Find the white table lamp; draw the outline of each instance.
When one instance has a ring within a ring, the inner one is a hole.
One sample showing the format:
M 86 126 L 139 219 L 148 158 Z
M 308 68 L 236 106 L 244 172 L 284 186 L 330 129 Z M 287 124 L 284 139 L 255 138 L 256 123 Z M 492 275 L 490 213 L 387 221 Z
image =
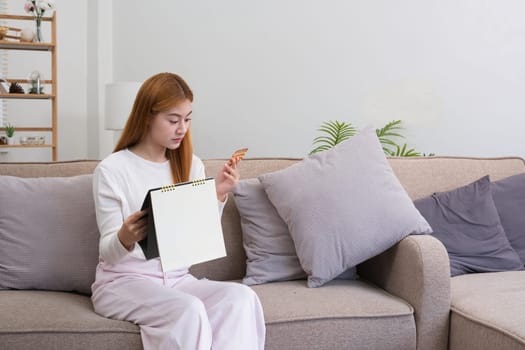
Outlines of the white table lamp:
M 138 82 L 116 82 L 105 85 L 105 129 L 110 130 L 121 130 L 123 129 L 131 111 L 137 93 L 142 83 Z

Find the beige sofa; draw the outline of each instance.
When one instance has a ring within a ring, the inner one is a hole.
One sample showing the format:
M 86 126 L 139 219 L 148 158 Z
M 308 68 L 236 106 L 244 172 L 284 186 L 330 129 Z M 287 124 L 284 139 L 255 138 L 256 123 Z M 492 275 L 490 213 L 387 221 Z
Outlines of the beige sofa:
M 450 279 L 451 306 L 450 315 L 449 342 L 448 348 L 452 350 L 525 350 L 525 271 L 511 271 L 509 272 L 482 273 L 457 276 Z M 392 159 L 391 163 L 397 175 L 413 199 L 425 196 L 437 191 L 447 191 L 474 181 L 489 173 L 492 182 L 506 177 L 525 172 L 525 160 L 518 157 L 496 158 L 435 158 L 426 159 Z
M 525 324 L 525 306 L 506 301 L 498 303 L 499 295 L 505 295 L 505 286 L 498 282 L 519 279 L 524 286 L 525 276 L 520 272 L 461 276 L 452 279 L 452 313 L 451 308 L 451 280 L 449 276 L 448 256 L 442 244 L 431 236 L 409 236 L 387 251 L 357 267 L 361 277 L 359 281 L 336 280 L 320 288 L 308 289 L 304 281 L 277 282 L 252 287 L 259 296 L 263 305 L 267 327 L 266 349 L 446 349 L 449 341 L 449 316 L 451 321 L 450 344 L 453 349 L 503 348 L 490 346 L 489 337 L 495 337 L 496 344 L 512 344 L 513 348 L 524 348 L 523 329 L 519 330 L 519 323 L 505 322 L 504 311 L 521 307 L 524 312 L 513 313 Z M 106 319 L 94 313 L 89 296 L 65 292 L 40 291 L 0 290 L 0 349 L 142 349 L 138 326 L 130 323 Z M 391 158 L 390 163 L 411 197 L 416 199 L 438 191 L 448 190 L 475 180 L 488 173 L 494 180 L 525 171 L 524 161 L 519 158 L 479 159 L 435 158 Z M 239 215 L 234 202 L 230 197 L 222 218 L 228 257 L 219 260 L 194 266 L 190 271 L 197 276 L 220 280 L 241 280 L 245 271 L 245 261 Z M 69 176 L 91 173 L 98 161 L 74 161 L 51 163 L 0 163 L 0 174 L 24 177 L 40 177 Z M 239 167 L 244 179 L 286 167 L 299 160 L 269 158 L 265 159 L 245 159 Z M 224 160 L 204 160 L 208 174 L 215 174 Z M 496 309 L 484 310 L 465 295 L 476 297 L 479 303 L 487 297 Z M 471 282 L 482 285 L 485 277 L 492 278 L 489 289 L 475 288 Z M 525 301 L 525 288 L 516 292 Z M 493 312 L 502 306 L 501 315 Z

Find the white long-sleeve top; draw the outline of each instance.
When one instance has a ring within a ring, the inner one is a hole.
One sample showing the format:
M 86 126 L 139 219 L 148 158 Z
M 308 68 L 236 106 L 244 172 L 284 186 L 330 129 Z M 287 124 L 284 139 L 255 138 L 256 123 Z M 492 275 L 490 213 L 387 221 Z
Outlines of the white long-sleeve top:
M 130 252 L 121 244 L 117 234 L 126 218 L 140 209 L 148 190 L 171 184 L 173 183 L 169 161 L 158 163 L 147 160 L 126 149 L 112 154 L 99 163 L 94 172 L 93 179 L 93 188 L 97 222 L 100 233 L 99 254 L 101 261 L 114 264 L 129 254 L 142 259 L 146 258 L 140 246 L 137 242 Z M 204 163 L 194 154 L 190 171 L 190 180 L 201 179 L 205 177 Z M 221 215 L 225 202 L 219 201 L 219 210 Z

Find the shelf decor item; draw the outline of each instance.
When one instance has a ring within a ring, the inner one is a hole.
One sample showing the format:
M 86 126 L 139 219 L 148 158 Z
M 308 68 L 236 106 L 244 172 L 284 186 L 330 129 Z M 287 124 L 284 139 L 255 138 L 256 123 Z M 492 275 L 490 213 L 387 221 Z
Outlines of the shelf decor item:
M 7 94 L 9 90 L 9 84 L 5 79 L 1 79 L 0 77 L 0 93 L 3 94 Z M 1 121 L 0 119 L 0 123 L 1 125 Z
M 24 94 L 25 92 L 21 85 L 16 82 L 12 82 L 10 85 L 9 89 L 9 93 L 11 93 Z
M 20 35 L 21 29 L 14 27 L 3 25 L 1 26 L 0 27 L 0 40 L 9 41 L 9 39 L 14 39 L 10 41 L 15 41 L 20 40 Z
M 14 140 L 13 135 L 14 137 L 15 130 L 14 126 L 9 123 L 8 122 L 5 126 L 5 131 L 7 138 L 7 144 L 10 145 L 14 144 Z
M 0 40 L 3 40 L 7 34 L 9 30 L 9 27 L 7 26 L 0 26 Z
M 31 14 L 34 16 L 36 25 L 36 33 L 33 40 L 35 42 L 44 42 L 42 35 L 41 28 L 42 17 L 44 16 L 46 10 L 51 10 L 55 8 L 54 2 L 47 0 L 26 0 L 24 8 L 26 12 Z
M 20 41 L 23 42 L 32 42 L 34 39 L 36 35 L 33 29 L 26 27 L 27 28 L 23 28 L 20 33 Z
M 43 80 L 42 75 L 39 71 L 34 71 L 30 74 L 29 79 L 29 85 L 28 94 L 43 94 L 44 92 Z

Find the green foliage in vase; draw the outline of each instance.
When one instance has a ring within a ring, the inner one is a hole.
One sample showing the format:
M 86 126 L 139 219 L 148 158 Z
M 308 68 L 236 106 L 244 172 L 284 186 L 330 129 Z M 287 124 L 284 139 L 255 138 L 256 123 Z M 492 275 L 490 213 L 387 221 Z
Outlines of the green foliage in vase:
M 321 136 L 316 137 L 313 141 L 313 145 L 316 146 L 310 153 L 310 155 L 329 149 L 341 142 L 346 140 L 357 133 L 357 129 L 350 123 L 337 121 L 328 121 L 322 123 L 321 127 L 317 130 L 323 133 Z M 400 145 L 395 141 L 405 137 L 400 133 L 403 129 L 401 125 L 401 120 L 393 120 L 380 129 L 376 129 L 376 133 L 381 144 L 384 152 L 388 156 L 397 156 L 404 157 L 421 156 L 421 153 L 416 151 L 412 148 L 408 148 L 406 143 Z
M 28 94 L 43 94 L 44 92 L 44 87 L 40 86 L 42 87 L 38 88 L 34 86 L 33 86 L 29 89 Z
M 14 125 L 13 127 L 10 123 L 6 124 L 5 129 L 6 136 L 10 138 L 11 137 L 13 137 L 15 130 Z

